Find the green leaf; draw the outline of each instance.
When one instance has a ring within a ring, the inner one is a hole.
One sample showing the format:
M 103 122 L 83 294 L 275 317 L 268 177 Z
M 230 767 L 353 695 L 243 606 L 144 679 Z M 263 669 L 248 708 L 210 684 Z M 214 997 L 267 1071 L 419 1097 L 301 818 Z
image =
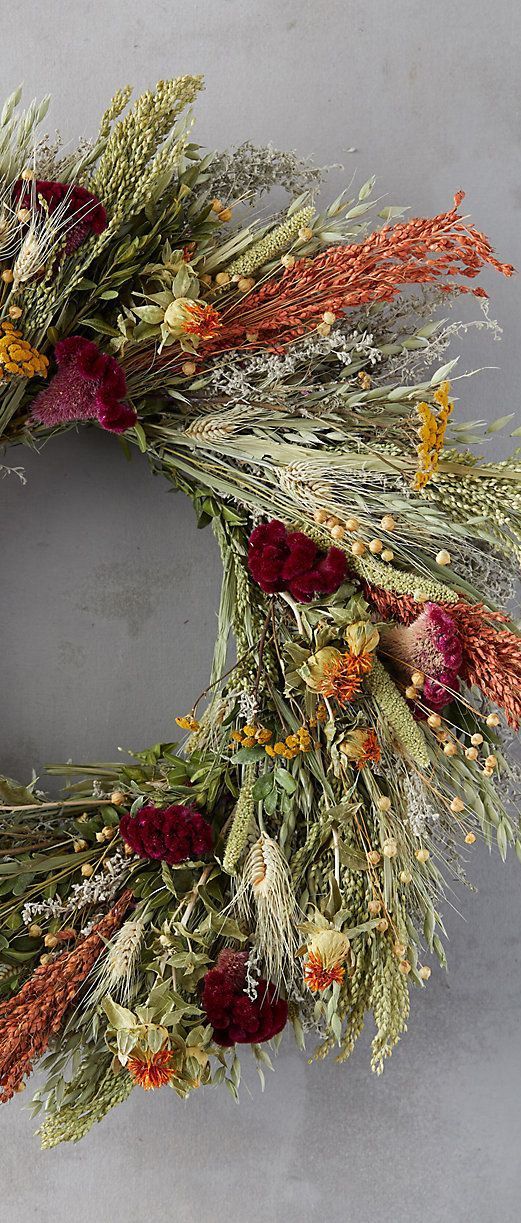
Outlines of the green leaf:
M 173 293 L 177 299 L 186 297 L 188 295 L 194 281 L 194 279 L 184 264 L 177 273 L 173 282 Z
M 297 788 L 297 783 L 293 777 L 286 768 L 279 766 L 275 769 L 275 776 L 277 784 L 286 791 L 288 795 L 294 794 Z
M 438 935 L 434 935 L 433 942 L 433 949 L 437 957 L 441 967 L 446 968 L 447 966 L 447 962 L 445 952 L 442 944 L 440 939 Z
M 376 180 L 376 176 L 372 176 L 371 178 L 364 183 L 359 192 L 359 196 L 358 197 L 361 202 L 368 198 L 371 194 L 374 188 Z
M 408 209 L 408 206 L 387 206 L 378 212 L 378 217 L 386 221 L 402 217 Z
M 71 870 L 77 867 L 90 858 L 92 851 L 87 850 L 77 854 L 66 854 L 30 859 L 22 859 L 12 862 L 0 863 L 0 875 L 16 875 L 23 873 L 46 874 L 55 869 L 65 866 L 69 866 Z
M 33 804 L 37 807 L 38 803 L 30 789 L 18 783 L 12 779 L 4 775 L 0 775 L 0 800 L 3 805 L 11 806 Z
M 330 1025 L 333 1033 L 338 1044 L 340 1044 L 342 1032 L 342 1022 L 339 1015 L 337 1013 L 332 1017 Z
M 107 1016 L 109 1023 L 116 1031 L 131 1029 L 136 1026 L 136 1017 L 131 1011 L 115 1002 L 109 994 L 101 1002 L 102 1008 Z
M 271 771 L 264 774 L 256 780 L 253 788 L 252 795 L 254 801 L 262 801 L 272 792 L 274 785 L 274 775 Z
M 82 325 L 89 328 L 97 333 L 112 337 L 119 338 L 120 334 L 118 330 L 109 324 L 100 316 L 93 316 L 83 320 Z
M 158 325 L 163 322 L 164 312 L 160 307 L 153 305 L 147 305 L 140 307 L 134 307 L 134 313 L 144 322 L 151 325 Z
M 424 933 L 428 946 L 432 951 L 435 926 L 436 925 L 434 910 L 429 907 L 426 912 L 424 920 Z
M 163 882 L 170 893 L 177 896 L 177 892 L 169 865 L 163 861 L 161 865 L 161 874 Z
M 243 943 L 248 937 L 241 929 L 235 920 L 231 918 L 224 918 L 218 913 L 212 910 L 209 913 L 209 923 L 212 930 L 224 938 L 229 938 Z
M 516 413 L 510 413 L 496 419 L 489 424 L 486 430 L 486 434 L 492 434 L 501 430 L 508 424 L 515 419 Z
M 507 855 L 508 845 L 508 838 L 506 828 L 502 819 L 497 828 L 496 833 L 497 842 L 499 851 L 502 861 L 505 861 Z
M 142 427 L 138 422 L 133 427 L 133 431 L 137 438 L 138 442 L 138 446 L 141 453 L 145 454 L 147 451 L 147 441 L 145 433 Z

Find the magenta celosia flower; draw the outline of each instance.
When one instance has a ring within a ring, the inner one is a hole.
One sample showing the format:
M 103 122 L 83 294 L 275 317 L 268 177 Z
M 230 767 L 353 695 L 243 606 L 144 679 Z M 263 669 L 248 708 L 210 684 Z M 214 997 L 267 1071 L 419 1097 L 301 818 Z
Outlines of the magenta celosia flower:
M 125 373 L 115 358 L 102 352 L 95 343 L 79 336 L 71 336 L 59 342 L 54 351 L 57 371 L 46 388 L 36 397 L 32 411 L 33 418 L 49 427 L 67 422 L 85 420 L 97 420 L 105 430 L 120 434 L 137 422 L 136 412 L 124 401 L 126 393 Z
M 434 603 L 426 602 L 419 617 L 409 627 L 394 625 L 383 630 L 382 640 L 399 665 L 406 667 L 409 673 L 415 670 L 423 672 L 426 677 L 422 693 L 422 703 L 434 710 L 438 711 L 451 701 L 459 686 L 458 678 L 463 662 L 463 649 L 456 622 L 446 609 Z
M 253 578 L 266 593 L 288 591 L 298 602 L 309 602 L 319 594 L 332 594 L 339 588 L 346 576 L 347 564 L 345 554 L 337 548 L 331 548 L 326 552 L 321 552 L 309 537 L 298 531 L 291 532 L 277 519 L 256 526 L 250 537 L 248 551 L 248 565 Z
M 145 859 L 163 861 L 170 865 L 175 865 L 184 861 L 198 859 L 209 853 L 212 847 L 212 828 L 199 812 L 189 806 L 174 804 L 164 808 L 146 805 L 135 815 L 126 814 L 121 817 L 119 826 L 121 835 L 138 856 Z
M 20 179 L 14 184 L 13 195 L 18 207 L 29 210 L 46 211 L 49 216 L 54 215 L 59 231 L 65 235 L 65 253 L 70 254 L 75 250 L 91 235 L 97 235 L 103 232 L 107 225 L 107 217 L 105 209 L 96 196 L 81 186 L 46 180 L 27 181 Z
M 212 1028 L 215 1042 L 225 1047 L 238 1043 L 259 1043 L 270 1040 L 282 1030 L 287 1022 L 288 1010 L 287 1001 L 278 997 L 274 985 L 261 978 L 257 983 L 257 998 L 251 999 L 245 992 L 248 953 L 226 948 L 219 953 L 216 965 L 206 973 L 203 981 L 202 1004 Z

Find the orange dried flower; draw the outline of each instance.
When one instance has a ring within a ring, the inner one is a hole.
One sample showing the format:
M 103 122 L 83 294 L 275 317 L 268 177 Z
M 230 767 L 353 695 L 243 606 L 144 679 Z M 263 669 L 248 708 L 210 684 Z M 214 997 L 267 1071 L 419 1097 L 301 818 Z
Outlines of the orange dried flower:
M 347 652 L 339 655 L 337 659 L 325 665 L 323 676 L 319 689 L 324 697 L 333 697 L 341 704 L 349 703 L 360 690 L 363 678 L 372 668 L 373 660 L 370 653 L 363 653 L 357 656 Z
M 200 340 L 209 341 L 216 337 L 222 326 L 220 314 L 212 305 L 195 302 L 186 302 L 185 307 L 186 320 L 182 328 L 183 332 L 191 336 L 197 336 Z
M 318 992 L 327 988 L 335 982 L 342 983 L 345 975 L 345 970 L 343 966 L 339 964 L 329 967 L 324 967 L 319 955 L 315 953 L 310 952 L 307 957 L 303 972 L 304 980 L 309 989 L 314 992 Z
M 341 984 L 345 975 L 344 964 L 350 953 L 350 944 L 346 936 L 339 930 L 330 927 L 316 929 L 313 934 L 308 944 L 306 958 L 303 970 L 304 982 L 312 992 L 318 992 L 326 989 L 335 982 Z
M 521 724 L 521 637 L 507 627 L 508 617 L 499 612 L 492 611 L 481 604 L 470 604 L 462 600 L 455 604 L 447 605 L 447 609 L 457 625 L 463 648 L 463 664 L 461 674 L 468 686 L 476 685 L 492 701 L 503 709 L 507 720 L 511 726 L 517 729 Z
M 175 1072 L 172 1063 L 172 1050 L 166 1047 L 154 1053 L 139 1049 L 135 1050 L 133 1056 L 127 1061 L 127 1069 L 137 1085 L 141 1086 L 145 1090 L 153 1090 L 168 1084 L 173 1077 Z
M 369 762 L 378 763 L 381 757 L 381 748 L 376 733 L 373 729 L 369 729 L 366 733 L 360 754 L 356 762 L 359 769 L 364 768 Z
M 381 749 L 374 728 L 354 728 L 340 746 L 340 751 L 357 765 L 358 769 L 362 769 L 370 762 L 379 763 L 381 756 Z

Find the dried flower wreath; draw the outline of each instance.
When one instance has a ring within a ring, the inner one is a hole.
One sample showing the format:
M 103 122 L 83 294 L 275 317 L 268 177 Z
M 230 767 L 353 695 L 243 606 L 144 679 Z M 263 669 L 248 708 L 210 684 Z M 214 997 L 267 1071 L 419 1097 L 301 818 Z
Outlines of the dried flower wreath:
M 382 208 L 370 234 L 373 180 L 352 199 L 344 192 L 321 214 L 311 200 L 321 174 L 292 155 L 245 144 L 234 153 L 204 155 L 189 139 L 188 108 L 202 85 L 199 77 L 180 77 L 130 102 L 130 89 L 119 91 L 104 115 L 96 142 L 68 155 L 37 136 L 47 102 L 20 113 L 18 92 L 6 102 L 0 120 L 0 430 L 6 443 L 40 444 L 78 422 L 92 422 L 146 453 L 153 467 L 192 499 L 200 525 L 211 524 L 223 555 L 223 583 L 213 670 L 207 692 L 176 723 L 188 735 L 181 751 L 170 741 L 135 754 L 126 764 L 52 767 L 69 781 L 65 797 L 53 801 L 32 784 L 0 779 L 0 1093 L 5 1101 L 21 1088 L 38 1058 L 47 1077 L 35 1097 L 43 1147 L 80 1138 L 137 1084 L 146 1089 L 168 1084 L 183 1098 L 200 1085 L 223 1082 L 236 1098 L 240 1076 L 238 1045 L 250 1044 L 261 1075 L 286 1024 L 303 1048 L 308 1033 L 318 1033 L 317 1057 L 348 1058 L 369 1011 L 375 1016 L 372 1067 L 379 1072 L 407 1024 L 410 986 L 426 986 L 431 952 L 444 965 L 440 904 L 447 880 L 464 876 L 463 865 L 476 839 L 521 851 L 515 796 L 518 773 L 505 748 L 521 717 L 521 637 L 506 612 L 521 554 L 521 462 L 478 463 L 468 447 L 483 437 L 483 423 L 455 424 L 447 347 L 466 327 L 439 317 L 463 292 L 486 298 L 474 280 L 486 265 L 509 277 L 513 267 L 498 262 L 487 239 L 461 214 L 462 192 L 447 213 L 402 221 L 402 208 Z M 275 184 L 287 190 L 290 206 L 276 217 L 246 221 L 244 211 Z M 236 637 L 236 664 L 226 671 L 230 634 Z M 495 329 L 486 312 L 473 326 Z

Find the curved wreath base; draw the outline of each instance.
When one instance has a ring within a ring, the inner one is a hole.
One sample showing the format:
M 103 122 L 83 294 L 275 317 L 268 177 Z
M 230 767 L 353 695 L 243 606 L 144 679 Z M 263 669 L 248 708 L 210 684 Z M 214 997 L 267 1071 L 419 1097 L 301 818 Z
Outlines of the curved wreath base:
M 371 1065 L 379 1073 L 407 1024 L 410 987 L 427 985 L 432 955 L 445 966 L 441 904 L 446 882 L 461 878 L 476 839 L 520 850 L 515 792 L 519 775 L 507 749 L 521 718 L 521 636 L 506 612 L 521 551 L 520 459 L 478 464 L 470 449 L 481 428 L 453 424 L 452 362 L 439 364 L 452 337 L 466 328 L 437 318 L 487 265 L 508 276 L 485 237 L 460 215 L 461 192 L 447 213 L 390 224 L 403 210 L 383 209 L 381 227 L 365 233 L 374 182 L 364 184 L 356 201 L 343 194 L 321 215 L 311 200 L 318 173 L 291 155 L 244 146 L 236 153 L 203 157 L 188 138 L 183 112 L 201 86 L 199 78 L 184 77 L 160 84 L 128 109 L 129 91 L 119 91 L 103 118 L 98 143 L 68 157 L 40 142 L 28 167 L 27 145 L 43 107 L 18 118 L 16 94 L 2 112 L 11 154 L 2 182 L 5 205 L 0 338 L 0 427 L 6 442 L 36 445 L 78 422 L 92 422 L 146 453 L 153 468 L 192 498 L 199 525 L 212 524 L 223 556 L 223 580 L 213 669 L 208 690 L 175 721 L 187 740 L 157 744 L 124 762 L 48 768 L 68 779 L 66 797 L 50 801 L 38 788 L 0 779 L 0 1095 L 5 1101 L 20 1089 L 40 1058 L 47 1078 L 35 1097 L 43 1146 L 80 1138 L 133 1088 L 172 1087 L 182 1098 L 201 1085 L 223 1082 L 235 1098 L 240 1082 L 240 1045 L 251 1046 L 261 1078 L 284 1029 L 291 1025 L 300 1048 L 314 1032 L 317 1057 L 348 1058 L 369 1011 L 376 1021 Z M 277 182 L 295 196 L 285 214 L 258 225 L 235 223 L 234 210 Z

